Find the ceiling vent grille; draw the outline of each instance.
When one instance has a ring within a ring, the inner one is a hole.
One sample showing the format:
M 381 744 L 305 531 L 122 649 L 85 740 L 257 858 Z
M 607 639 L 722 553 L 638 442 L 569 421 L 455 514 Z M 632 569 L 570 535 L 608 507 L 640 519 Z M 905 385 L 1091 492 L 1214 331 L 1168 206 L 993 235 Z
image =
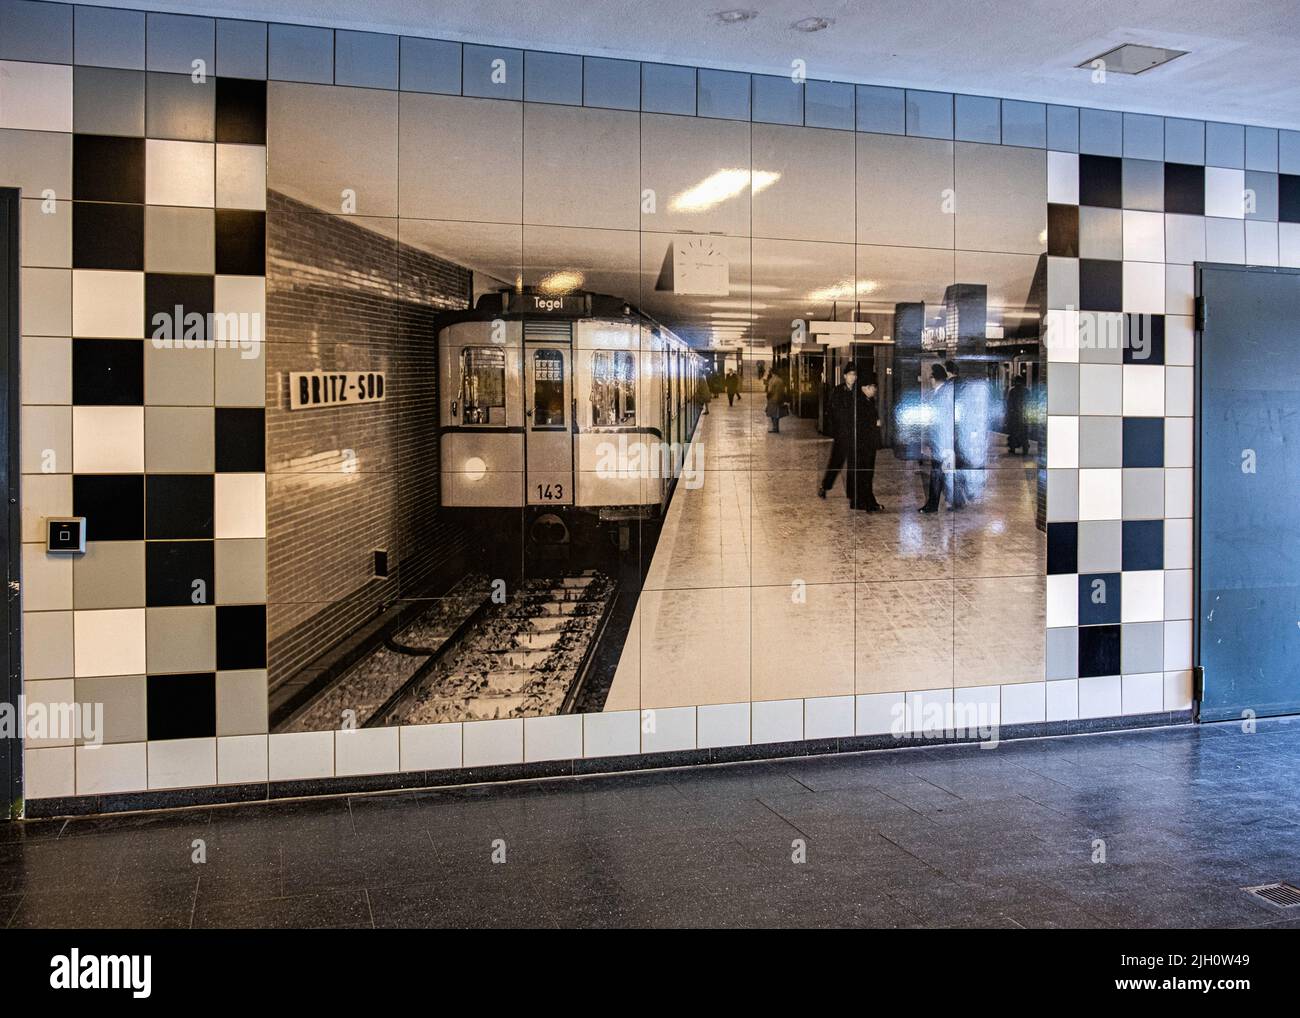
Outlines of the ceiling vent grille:
M 1186 55 L 1187 51 L 1130 43 L 1125 43 L 1077 65 L 1081 68 L 1133 75 L 1140 74 L 1167 63 L 1181 56 Z

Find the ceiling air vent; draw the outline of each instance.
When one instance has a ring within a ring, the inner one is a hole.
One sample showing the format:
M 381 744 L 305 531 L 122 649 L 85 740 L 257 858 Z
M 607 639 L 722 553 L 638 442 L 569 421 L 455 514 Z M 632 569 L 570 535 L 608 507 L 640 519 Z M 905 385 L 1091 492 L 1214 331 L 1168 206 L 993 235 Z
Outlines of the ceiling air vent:
M 1106 71 L 1124 74 L 1137 75 L 1185 55 L 1187 51 L 1137 44 L 1126 43 L 1105 52 L 1078 65 L 1081 68 L 1096 69 L 1099 61 Z
M 1291 907 L 1300 906 L 1300 889 L 1286 883 L 1276 883 L 1272 884 L 1242 888 L 1253 895 L 1279 907 Z

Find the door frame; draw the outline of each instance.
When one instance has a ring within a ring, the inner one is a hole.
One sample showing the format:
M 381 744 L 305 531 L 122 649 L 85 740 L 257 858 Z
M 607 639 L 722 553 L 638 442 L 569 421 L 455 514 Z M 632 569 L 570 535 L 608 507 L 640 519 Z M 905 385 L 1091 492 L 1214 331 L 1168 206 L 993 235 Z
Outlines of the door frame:
M 1205 359 L 1203 355 L 1206 321 L 1206 308 L 1203 287 L 1203 272 L 1229 271 L 1265 275 L 1287 275 L 1300 276 L 1300 267 L 1266 266 L 1228 263 L 1196 262 L 1194 266 L 1194 302 L 1193 439 L 1193 594 L 1193 721 L 1202 722 L 1201 710 L 1204 693 L 1204 674 L 1202 656 L 1202 619 L 1201 586 L 1203 449 L 1202 430 L 1204 424 L 1203 403 L 1203 374 Z
M 0 473 L 0 493 L 6 514 L 3 540 L 5 564 L 3 639 L 4 673 L 0 702 L 11 706 L 17 728 L 14 738 L 0 738 L 0 792 L 4 797 L 0 805 L 0 820 L 15 818 L 16 808 L 22 797 L 22 715 L 18 708 L 22 684 L 21 661 L 21 519 L 19 446 L 18 442 L 20 393 L 19 382 L 20 321 L 19 316 L 19 239 L 20 191 L 15 188 L 0 188 L 0 328 L 5 332 L 0 347 L 0 373 L 5 383 L 0 388 L 0 429 L 5 460 Z

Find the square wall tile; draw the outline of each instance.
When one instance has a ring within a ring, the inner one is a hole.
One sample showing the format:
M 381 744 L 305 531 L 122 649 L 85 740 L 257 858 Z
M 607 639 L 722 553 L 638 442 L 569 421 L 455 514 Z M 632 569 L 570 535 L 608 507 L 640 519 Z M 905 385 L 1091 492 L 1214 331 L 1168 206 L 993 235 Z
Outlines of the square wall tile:
M 528 762 L 552 760 L 567 760 L 580 759 L 582 755 L 582 715 L 559 715 L 550 717 L 534 717 L 524 719 L 524 760 Z
M 338 85 L 359 86 L 384 89 L 397 89 L 399 82 L 399 41 L 397 36 L 368 32 L 337 30 L 335 34 L 334 50 L 335 72 L 334 84 Z
M 23 781 L 25 798 L 33 801 L 46 798 L 58 798 L 75 795 L 76 791 L 74 748 L 26 748 L 23 754 Z
M 274 80 L 329 84 L 334 83 L 334 32 L 330 29 L 296 25 L 270 24 L 268 35 L 268 77 Z
M 641 751 L 645 753 L 666 752 L 695 748 L 695 732 L 696 726 L 695 707 L 652 708 L 642 712 L 641 739 Z
M 151 72 L 147 75 L 146 90 L 146 135 L 150 138 L 202 142 L 213 142 L 215 127 L 215 79 L 207 78 L 197 82 L 188 74 L 175 74 Z
M 1048 148 L 1056 151 L 1077 153 L 1079 149 L 1079 109 L 1072 107 L 1049 105 L 1047 109 L 1047 136 Z
M 1080 494 L 1079 501 L 1079 520 L 1089 520 L 1122 519 L 1122 483 L 1121 471 L 1110 469 L 1087 469 L 1079 471 Z
M 1072 680 L 1050 682 L 1046 683 L 1046 721 L 1074 720 L 1079 717 L 1078 688 L 1078 680 Z
M 147 17 L 146 36 L 146 62 L 148 69 L 189 74 L 197 70 L 209 75 L 215 72 L 215 22 L 209 18 L 163 13 L 149 13 Z
M 144 321 L 144 273 L 88 270 L 75 270 L 72 274 L 72 335 L 102 338 L 142 338 Z
M 146 143 L 146 202 L 151 205 L 200 207 L 213 207 L 215 200 L 215 151 L 213 145 L 204 143 L 149 139 Z
M 334 731 L 318 732 L 284 733 L 270 735 L 268 740 L 269 762 L 268 774 L 271 781 L 295 780 L 334 776 Z
M 74 32 L 75 48 L 74 63 L 79 64 L 139 69 L 144 69 L 146 50 L 146 18 L 143 12 L 97 7 L 77 6 L 75 10 Z
M 73 63 L 73 6 L 32 0 L 6 0 L 0 7 L 0 60 L 25 60 L 67 64 Z
M 1038 723 L 1046 720 L 1046 684 L 1041 682 L 1006 684 L 1001 686 L 1000 719 L 1003 725 Z
M 798 699 L 789 699 L 776 701 L 755 701 L 752 705 L 752 740 L 753 744 L 795 741 L 803 739 L 803 701 Z
M 73 73 L 71 67 L 61 65 L 0 60 L 0 128 L 36 131 L 70 132 L 73 125 Z
M 639 711 L 614 711 L 605 713 L 584 715 L 584 757 L 620 756 L 640 753 L 640 735 L 641 715 Z
M 1051 680 L 1078 678 L 1078 630 L 1075 626 L 1061 628 L 1049 628 L 1046 632 L 1046 679 Z
M 1122 689 L 1121 676 L 1115 675 L 1080 678 L 1078 692 L 1080 718 L 1092 718 L 1118 716 L 1122 714 Z
M 73 468 L 79 474 L 113 474 L 142 472 L 144 468 L 144 413 L 142 407 L 77 406 L 73 408 L 72 428 L 74 453 Z
M 149 789 L 161 789 L 208 786 L 215 784 L 217 778 L 216 739 L 210 738 L 192 738 L 149 742 L 147 751 L 148 785 Z
M 216 668 L 216 611 L 212 606 L 196 606 L 147 608 L 146 613 L 146 671 L 152 674 L 165 673 L 210 672 Z
M 215 685 L 216 715 L 216 730 L 218 736 L 265 734 L 268 725 L 267 704 L 267 672 L 263 669 L 217 671 Z
M 145 742 L 77 747 L 75 751 L 76 761 L 76 790 L 78 795 L 104 794 L 120 792 L 145 790 L 147 786 L 147 751 Z M 86 8 L 78 8 L 79 13 Z
M 523 763 L 523 719 L 506 719 L 490 721 L 466 722 L 463 726 L 463 754 L 465 767 L 488 766 Z
M 110 610 L 76 611 L 73 620 L 73 640 L 76 677 L 145 673 L 145 609 L 119 609 Z
M 1205 124 L 1200 121 L 1170 118 L 1165 119 L 1165 160 L 1185 164 L 1203 164 L 1205 160 Z
M 462 765 L 462 723 L 399 727 L 399 749 L 400 769 L 404 772 L 423 770 L 440 770 L 458 768 Z
M 855 732 L 855 700 L 853 696 L 839 696 L 835 697 L 813 697 L 804 700 L 804 739 L 826 739 L 852 736 Z
M 700 705 L 697 709 L 697 747 L 701 749 L 734 746 L 748 745 L 750 740 L 750 703 Z
M 221 78 L 265 79 L 267 75 L 267 26 L 260 22 L 220 19 L 216 23 L 216 74 Z
M 1157 469 L 1124 469 L 1123 474 L 1123 509 L 1122 518 L 1126 520 L 1159 519 L 1165 515 L 1164 482 L 1164 471 Z
M 266 782 L 268 778 L 268 737 L 264 735 L 247 735 L 249 736 L 217 737 L 217 782 L 222 785 L 256 783 Z
M 399 65 L 399 86 L 402 91 L 437 93 L 459 95 L 461 90 L 461 43 L 402 36 L 400 42 Z M 631 108 L 636 108 L 634 87 L 632 91 L 633 101 Z
M 399 769 L 399 730 L 395 727 L 358 728 L 335 731 L 335 776 L 394 773 Z
M 855 697 L 855 734 L 860 735 L 901 734 L 904 730 L 906 719 L 906 692 L 887 692 L 886 693 L 864 694 Z

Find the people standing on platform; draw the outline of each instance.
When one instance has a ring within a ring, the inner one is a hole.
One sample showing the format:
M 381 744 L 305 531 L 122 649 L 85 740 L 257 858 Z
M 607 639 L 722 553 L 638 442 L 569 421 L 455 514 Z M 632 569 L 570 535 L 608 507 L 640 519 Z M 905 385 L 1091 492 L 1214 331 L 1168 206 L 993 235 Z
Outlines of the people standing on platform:
M 881 446 L 881 437 L 877 396 L 877 386 L 873 381 L 859 387 L 857 405 L 856 448 L 855 465 L 857 474 L 854 485 L 853 508 L 871 512 L 883 511 L 884 507 L 874 496 L 874 471 L 876 455 Z
M 1027 455 L 1029 451 L 1028 430 L 1026 424 L 1025 407 L 1027 391 L 1025 377 L 1018 375 L 1013 378 L 1006 400 L 1005 425 L 1007 434 L 1008 452 L 1014 455 Z
M 955 469 L 955 387 L 948 372 L 942 364 L 934 363 L 930 370 L 933 390 L 928 402 L 930 418 L 927 440 L 927 456 L 930 468 L 927 489 L 927 500 L 919 511 L 923 513 L 937 513 L 941 499 L 947 498 L 950 511 L 960 508 L 962 503 L 952 475 Z
M 827 466 L 817 493 L 822 499 L 833 486 L 840 471 L 844 469 L 846 494 L 855 510 L 878 511 L 883 508 L 876 500 L 872 488 L 875 455 L 880 445 L 877 406 L 875 402 L 875 385 L 859 386 L 857 366 L 851 362 L 843 369 L 842 382 L 830 392 L 830 426 L 832 445 Z
M 733 406 L 736 399 L 739 398 L 739 392 L 740 380 L 738 374 L 733 370 L 729 370 L 726 375 L 725 384 L 729 406 Z
M 765 389 L 766 403 L 764 411 L 770 422 L 769 433 L 779 433 L 780 418 L 788 413 L 786 406 L 787 390 L 782 376 L 775 370 L 769 374 L 767 384 Z
M 709 412 L 709 404 L 713 397 L 712 389 L 707 378 L 702 374 L 697 377 L 696 385 L 695 396 L 701 407 L 701 414 L 706 416 Z

